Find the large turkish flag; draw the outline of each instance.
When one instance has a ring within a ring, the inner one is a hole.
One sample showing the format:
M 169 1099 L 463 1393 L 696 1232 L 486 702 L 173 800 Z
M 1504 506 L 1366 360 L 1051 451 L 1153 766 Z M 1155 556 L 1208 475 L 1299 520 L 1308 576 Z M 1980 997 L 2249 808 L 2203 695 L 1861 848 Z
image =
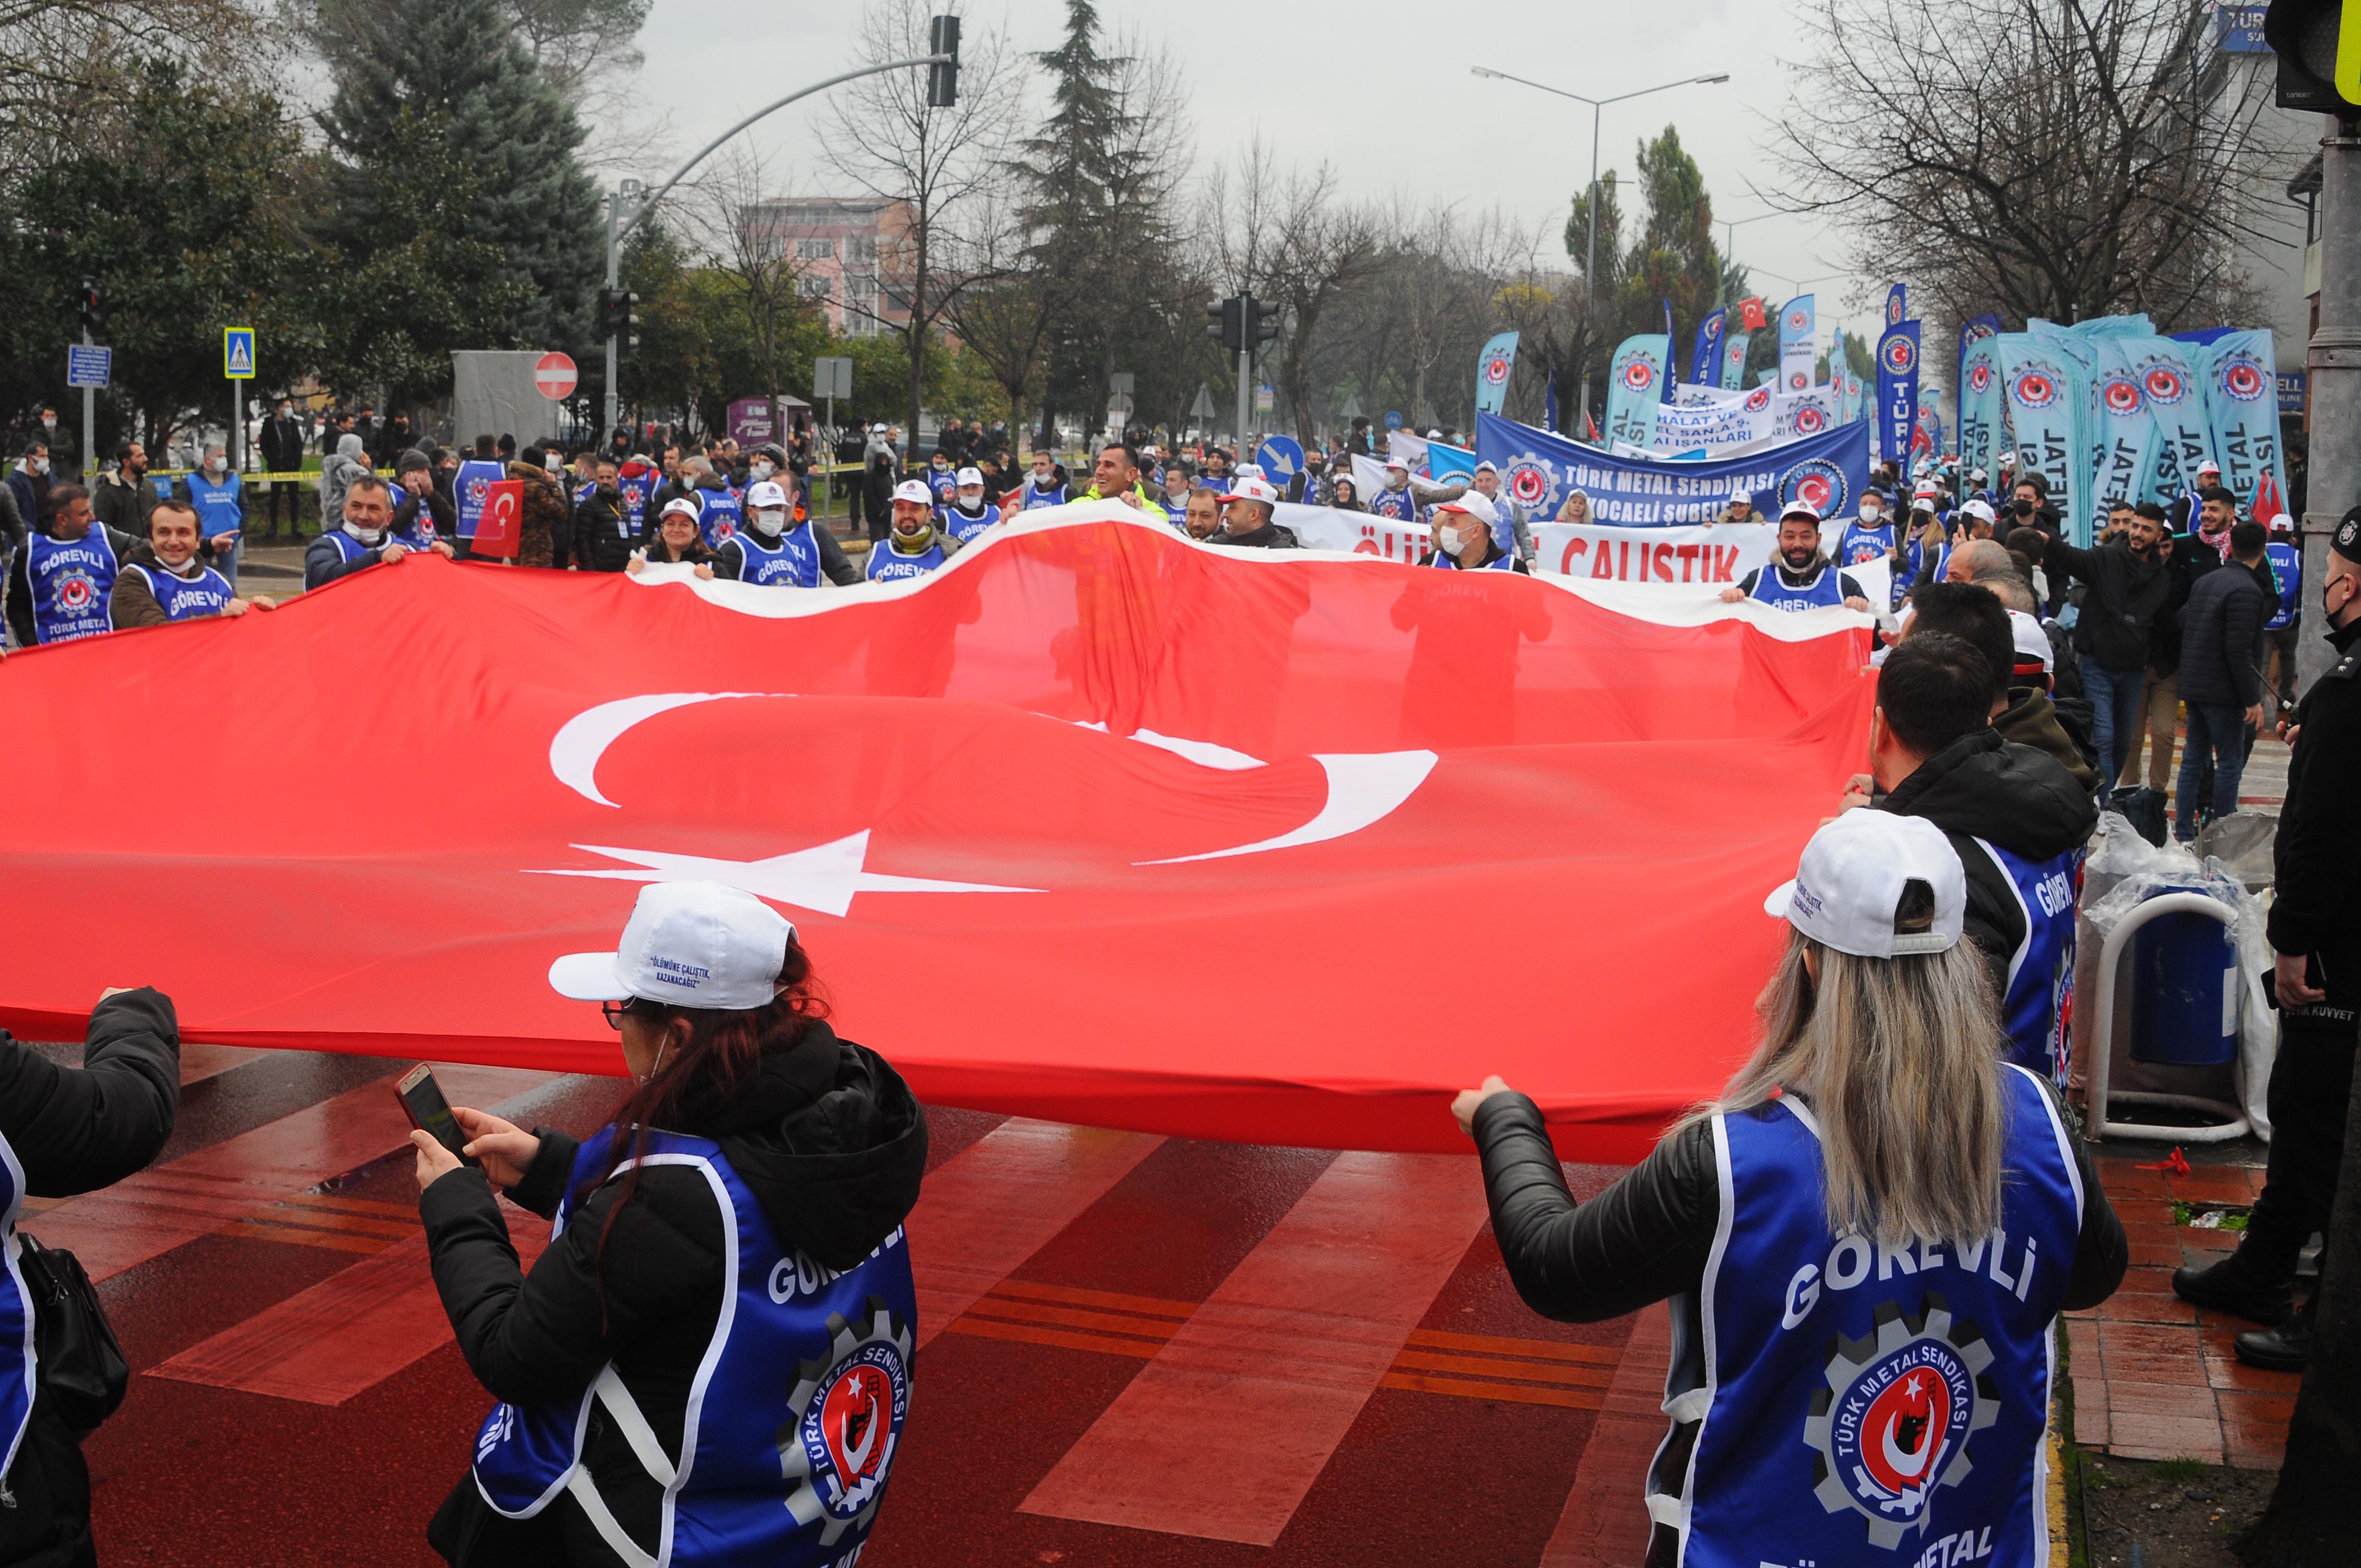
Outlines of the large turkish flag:
M 116 634 L 9 658 L 0 673 L 15 807 L 0 818 L 0 1021 L 39 1038 L 76 1035 L 102 986 L 153 982 L 175 996 L 187 1039 L 616 1072 L 617 1041 L 593 1008 L 555 997 L 544 978 L 556 955 L 609 947 L 643 882 L 704 876 L 751 889 L 797 921 L 847 1035 L 884 1050 L 934 1101 L 1149 1130 L 1306 1146 L 1460 1148 L 1446 1096 L 1496 1070 L 1543 1102 L 1569 1156 L 1633 1158 L 1671 1114 L 1717 1088 L 1753 1040 L 1752 1003 L 1784 933 L 1760 907 L 1861 759 L 1872 696 L 1861 617 L 1721 607 L 1661 590 L 1194 545 L 1110 502 L 1033 513 L 923 581 L 816 591 L 500 569 L 419 555 L 355 575 L 269 614 Z

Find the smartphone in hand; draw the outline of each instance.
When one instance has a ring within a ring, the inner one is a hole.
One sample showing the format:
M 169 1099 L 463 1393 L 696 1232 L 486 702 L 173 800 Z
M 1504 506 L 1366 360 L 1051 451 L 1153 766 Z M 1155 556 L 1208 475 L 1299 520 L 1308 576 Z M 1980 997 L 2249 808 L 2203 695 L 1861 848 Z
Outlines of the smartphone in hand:
M 433 1136 L 455 1157 L 472 1168 L 479 1163 L 464 1153 L 465 1137 L 429 1065 L 420 1063 L 396 1081 L 396 1092 L 412 1125 Z

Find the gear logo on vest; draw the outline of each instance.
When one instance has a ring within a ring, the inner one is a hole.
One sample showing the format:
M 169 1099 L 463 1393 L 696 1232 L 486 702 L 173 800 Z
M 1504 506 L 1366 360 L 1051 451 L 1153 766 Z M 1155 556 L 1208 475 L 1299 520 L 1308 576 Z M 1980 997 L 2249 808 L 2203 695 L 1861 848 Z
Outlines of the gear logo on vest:
M 1858 1341 L 1836 1336 L 1826 1361 L 1827 1387 L 1816 1393 L 1801 1435 L 1819 1454 L 1815 1463 L 1815 1494 L 1831 1515 L 1851 1509 L 1865 1519 L 1870 1544 L 1890 1550 L 1899 1547 L 1908 1530 L 1925 1533 L 1932 1519 L 1931 1500 L 1939 1487 L 1959 1485 L 1971 1471 L 1967 1442 L 1999 1418 L 1997 1388 L 1984 1375 L 1994 1354 L 1972 1323 L 1953 1318 L 1941 1296 L 1929 1292 L 1921 1313 L 1905 1317 L 1895 1301 L 1876 1308 L 1876 1333 Z
M 85 611 L 93 607 L 96 598 L 96 589 L 91 577 L 78 568 L 70 568 L 60 576 L 54 590 L 55 601 L 60 610 L 71 613 Z
M 831 1343 L 826 1356 L 803 1363 L 789 1398 L 791 1416 L 777 1436 L 785 1477 L 796 1485 L 785 1502 L 800 1524 L 819 1526 L 821 1545 L 831 1546 L 850 1530 L 866 1530 L 880 1502 L 908 1409 L 909 1368 L 916 1346 L 911 1328 L 873 1295 L 864 1303 L 865 1326 L 858 1332 L 841 1316 L 830 1316 Z

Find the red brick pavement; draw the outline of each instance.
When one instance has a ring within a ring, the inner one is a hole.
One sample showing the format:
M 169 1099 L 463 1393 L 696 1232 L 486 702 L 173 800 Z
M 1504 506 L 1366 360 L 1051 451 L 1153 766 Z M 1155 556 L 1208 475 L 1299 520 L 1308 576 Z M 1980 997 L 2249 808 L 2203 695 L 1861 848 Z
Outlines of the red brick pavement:
M 2118 1293 L 2094 1310 L 2067 1314 L 2076 1442 L 2124 1456 L 2147 1460 L 2184 1458 L 2251 1469 L 2278 1466 L 2299 1377 L 2245 1367 L 2233 1355 L 2232 1341 L 2251 1324 L 2245 1320 L 2193 1308 L 2170 1293 L 2169 1276 L 2182 1263 L 2207 1263 L 2235 1245 L 2235 1233 L 2187 1228 L 2174 1223 L 2173 1201 L 2248 1205 L 2261 1186 L 2261 1170 L 2235 1166 L 2202 1166 L 2184 1175 L 2139 1168 L 2147 1162 L 2136 1157 L 2099 1158 L 2099 1175 L 2131 1239 L 2131 1266 Z

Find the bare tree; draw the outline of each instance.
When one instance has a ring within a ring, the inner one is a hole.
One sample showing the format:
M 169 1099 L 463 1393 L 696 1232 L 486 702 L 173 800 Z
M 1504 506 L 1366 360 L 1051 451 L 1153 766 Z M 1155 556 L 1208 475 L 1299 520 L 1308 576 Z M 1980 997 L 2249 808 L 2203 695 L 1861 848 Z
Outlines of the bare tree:
M 269 47 L 258 12 L 236 0 L 0 0 L 0 182 L 7 183 L 101 146 L 115 117 L 109 111 L 129 96 L 131 61 L 143 55 L 168 54 L 191 61 L 204 75 L 245 80 L 258 50 Z
M 1835 217 L 1877 255 L 1882 268 L 1929 293 L 1929 313 L 1953 322 L 1995 308 L 2015 321 L 2038 316 L 2067 323 L 2110 313 L 2147 311 L 2164 330 L 2222 315 L 2245 289 L 2236 258 L 2257 244 L 2283 242 L 2252 224 L 2240 201 L 2259 172 L 2251 133 L 2262 102 L 2230 93 L 2208 105 L 2197 76 L 2212 51 L 2213 5 L 2194 0 L 1808 0 L 1804 28 L 1817 47 L 1795 75 L 1800 87 L 1774 127 L 1784 182 L 1759 197 L 1782 210 Z
M 850 84 L 832 99 L 832 130 L 826 139 L 826 156 L 846 179 L 901 209 L 892 268 L 881 247 L 880 264 L 889 281 L 877 302 L 880 324 L 904 337 L 909 356 L 908 438 L 917 442 L 928 351 L 938 324 L 971 280 L 939 274 L 939 259 L 957 250 L 961 225 L 974 222 L 975 210 L 999 195 L 1006 150 L 1021 103 L 1021 88 L 1004 31 L 994 29 L 963 38 L 957 105 L 945 109 L 928 105 L 926 72 L 915 69 L 884 72 Z M 928 54 L 928 15 L 942 7 L 933 0 L 873 0 L 861 24 L 857 59 L 867 64 Z
M 1369 274 L 1377 264 L 1378 220 L 1369 209 L 1343 201 L 1331 166 L 1279 172 L 1268 148 L 1257 134 L 1239 154 L 1232 170 L 1216 169 L 1206 181 L 1202 196 L 1203 229 L 1214 238 L 1219 269 L 1233 284 L 1281 305 L 1292 323 L 1287 348 L 1281 356 L 1276 378 L 1303 436 L 1312 435 L 1309 348 L 1317 339 L 1323 315 L 1345 290 Z
M 742 317 L 747 342 L 760 374 L 762 394 L 774 397 L 784 385 L 785 341 L 803 309 L 805 272 L 764 205 L 771 177 L 765 159 L 750 142 L 738 141 L 713 158 L 697 178 L 694 201 L 675 203 L 675 222 L 688 235 L 709 273 L 726 281 Z
M 1027 265 L 1033 233 L 1016 203 L 984 203 L 972 225 L 945 249 L 949 265 L 967 284 L 946 298 L 943 316 L 967 350 L 977 356 L 1003 392 L 1011 421 L 1020 426 L 1030 398 L 1040 386 L 1054 327 L 1067 302 L 1063 291 L 1045 270 Z

